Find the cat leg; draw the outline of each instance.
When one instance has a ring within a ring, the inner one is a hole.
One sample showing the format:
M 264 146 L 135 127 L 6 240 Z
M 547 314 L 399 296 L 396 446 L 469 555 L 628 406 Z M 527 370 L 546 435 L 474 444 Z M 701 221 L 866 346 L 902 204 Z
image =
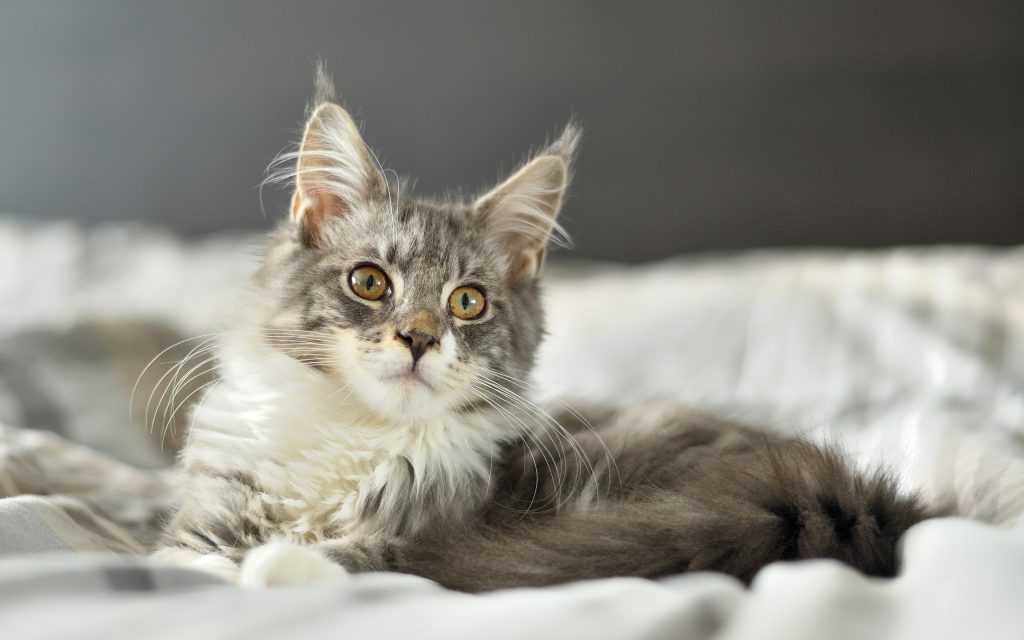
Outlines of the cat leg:
M 241 471 L 225 471 L 202 467 L 192 467 L 185 492 L 186 499 L 163 534 L 160 548 L 152 557 L 178 565 L 206 571 L 237 583 L 240 578 L 240 562 L 248 550 L 259 546 L 267 540 L 271 526 L 261 502 L 259 488 L 249 475 Z

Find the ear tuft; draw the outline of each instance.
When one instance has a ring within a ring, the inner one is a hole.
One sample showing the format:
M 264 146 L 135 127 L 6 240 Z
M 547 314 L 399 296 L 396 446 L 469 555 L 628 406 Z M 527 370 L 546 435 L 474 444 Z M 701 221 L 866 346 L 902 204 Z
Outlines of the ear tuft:
M 314 86 L 315 88 L 313 103 L 309 107 L 307 116 L 311 114 L 317 107 L 326 102 L 337 103 L 338 99 L 333 82 L 327 69 L 324 59 L 318 59 L 315 70 Z
M 294 179 L 295 187 L 291 203 L 291 217 L 297 228 L 303 243 L 310 247 L 317 247 L 323 244 L 325 229 L 330 220 L 348 214 L 354 207 L 367 202 L 381 193 L 383 183 L 379 170 L 350 115 L 337 103 L 333 85 L 322 61 L 317 64 L 315 101 L 310 109 L 299 151 L 279 156 L 275 164 L 290 161 L 295 163 L 268 176 L 267 182 L 278 182 Z
M 566 125 L 560 135 L 546 146 L 540 153 L 536 154 L 538 156 L 549 155 L 560 157 L 566 165 L 567 171 L 570 178 L 582 136 L 582 129 L 573 117 Z

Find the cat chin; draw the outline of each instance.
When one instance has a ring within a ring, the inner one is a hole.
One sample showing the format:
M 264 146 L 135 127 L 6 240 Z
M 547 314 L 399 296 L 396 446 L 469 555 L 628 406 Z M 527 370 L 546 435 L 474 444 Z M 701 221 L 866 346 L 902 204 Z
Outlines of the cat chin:
M 374 377 L 367 376 L 354 382 L 355 388 L 364 404 L 383 417 L 397 421 L 431 419 L 445 415 L 451 411 L 452 405 L 444 393 L 438 390 L 434 382 L 419 374 L 407 372 Z
M 433 387 L 418 371 L 407 371 L 402 373 L 386 376 L 382 379 L 385 383 L 394 385 L 401 390 L 410 390 L 422 387 L 426 387 L 429 391 L 434 391 Z

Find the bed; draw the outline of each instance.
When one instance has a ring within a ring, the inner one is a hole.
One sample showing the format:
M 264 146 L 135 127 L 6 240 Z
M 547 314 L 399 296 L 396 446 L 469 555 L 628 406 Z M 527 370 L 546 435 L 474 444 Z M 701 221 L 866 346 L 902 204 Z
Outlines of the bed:
M 538 399 L 625 404 L 668 398 L 842 446 L 865 468 L 883 466 L 949 516 L 916 525 L 902 542 L 900 576 L 890 581 L 867 579 L 832 561 L 772 564 L 747 588 L 726 576 L 694 573 L 659 581 L 612 579 L 477 595 L 453 593 L 416 576 L 359 574 L 343 585 L 250 592 L 203 573 L 160 564 L 145 556 L 174 497 L 175 473 L 167 467 L 188 416 L 143 405 L 161 370 L 187 351 L 188 341 L 156 360 L 129 403 L 139 373 L 159 350 L 180 339 L 211 335 L 253 266 L 259 238 L 235 233 L 187 242 L 156 230 L 127 226 L 83 227 L 0 219 L 0 607 L 0 628 L 6 638 L 214 637 L 617 638 L 1021 638 L 1024 630 L 1024 248 L 939 247 L 862 251 L 769 251 L 682 258 L 634 266 L 552 260 L 546 289 L 550 332 L 534 379 Z

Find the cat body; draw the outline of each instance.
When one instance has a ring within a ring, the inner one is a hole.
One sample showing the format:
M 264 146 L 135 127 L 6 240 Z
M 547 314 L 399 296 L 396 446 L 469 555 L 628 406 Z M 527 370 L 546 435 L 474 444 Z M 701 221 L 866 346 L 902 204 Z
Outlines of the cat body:
M 209 569 L 254 585 L 333 579 L 353 571 L 386 570 L 419 574 L 447 586 L 470 591 L 620 575 L 654 577 L 695 570 L 719 570 L 748 581 L 764 564 L 781 559 L 836 557 L 872 575 L 894 574 L 898 536 L 925 515 L 915 499 L 900 497 L 884 475 L 859 475 L 834 451 L 680 408 L 647 406 L 625 411 L 546 411 L 528 401 L 528 377 L 544 330 L 539 278 L 547 243 L 561 232 L 556 222 L 580 134 L 573 126 L 495 189 L 470 202 L 416 200 L 386 178 L 348 114 L 334 102 L 332 90 L 323 75 L 293 168 L 281 175 L 296 182 L 290 218 L 271 236 L 247 306 L 218 348 L 219 380 L 196 410 L 182 459 L 181 507 L 168 525 L 158 556 Z

